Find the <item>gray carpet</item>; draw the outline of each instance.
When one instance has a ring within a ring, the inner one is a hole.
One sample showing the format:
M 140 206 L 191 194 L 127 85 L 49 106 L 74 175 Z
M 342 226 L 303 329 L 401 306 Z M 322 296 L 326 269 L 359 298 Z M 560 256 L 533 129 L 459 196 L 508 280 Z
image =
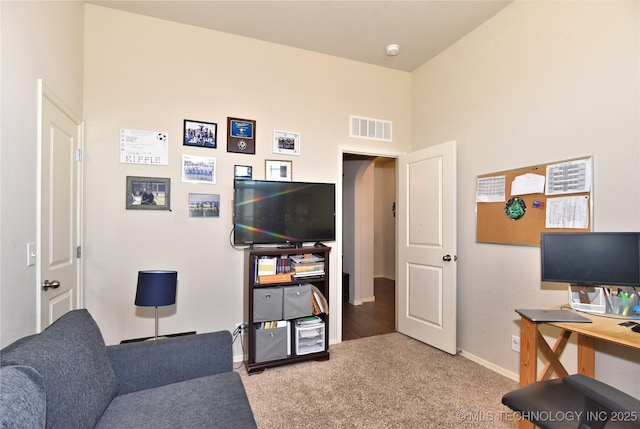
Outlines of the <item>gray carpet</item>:
M 249 376 L 243 368 L 238 370 L 242 377 L 259 429 L 346 428 L 413 428 L 517 428 L 516 416 L 500 403 L 504 393 L 517 388 L 517 383 L 463 357 L 450 355 L 398 333 L 393 333 L 343 342 L 330 348 L 331 356 L 329 361 L 319 362 L 314 361 L 268 369 L 261 373 Z

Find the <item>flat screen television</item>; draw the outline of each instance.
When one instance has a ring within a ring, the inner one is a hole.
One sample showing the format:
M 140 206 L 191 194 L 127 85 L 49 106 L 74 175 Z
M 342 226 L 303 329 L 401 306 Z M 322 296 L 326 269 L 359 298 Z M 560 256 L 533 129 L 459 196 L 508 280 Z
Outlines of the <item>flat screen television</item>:
M 551 232 L 541 234 L 541 281 L 557 282 L 588 286 L 606 286 L 610 285 L 625 286 L 640 286 L 640 232 L 597 232 L 555 233 Z
M 233 211 L 234 233 L 234 244 L 239 245 L 268 244 L 298 245 L 314 242 L 335 241 L 335 184 L 327 183 L 238 180 L 234 182 L 234 207 Z

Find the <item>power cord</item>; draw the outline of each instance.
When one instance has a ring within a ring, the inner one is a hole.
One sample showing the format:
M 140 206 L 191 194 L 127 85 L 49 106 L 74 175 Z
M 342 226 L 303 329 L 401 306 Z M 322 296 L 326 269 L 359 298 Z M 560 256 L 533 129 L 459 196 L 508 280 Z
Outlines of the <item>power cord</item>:
M 240 343 L 242 351 L 243 358 L 246 352 L 245 351 L 243 335 L 241 335 L 246 333 L 247 325 L 243 323 L 236 327 L 234 331 L 232 333 L 232 344 L 234 344 L 237 338 L 240 338 Z M 244 362 L 240 362 L 240 364 L 236 367 L 234 367 L 234 370 L 240 369 L 242 367 L 243 363 Z

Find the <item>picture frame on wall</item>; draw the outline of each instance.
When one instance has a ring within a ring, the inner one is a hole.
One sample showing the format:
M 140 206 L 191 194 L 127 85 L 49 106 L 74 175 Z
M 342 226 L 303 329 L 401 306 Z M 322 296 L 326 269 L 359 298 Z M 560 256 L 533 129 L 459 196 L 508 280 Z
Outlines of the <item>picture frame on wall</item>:
M 243 180 L 251 180 L 252 178 L 252 166 L 244 165 L 235 165 L 234 168 L 234 179 Z
M 201 183 L 216 184 L 216 158 L 198 156 L 183 154 L 182 157 L 182 181 L 185 182 Z
M 265 160 L 265 176 L 266 180 L 273 181 L 292 181 L 292 161 L 284 160 Z
M 289 155 L 293 155 L 300 156 L 300 146 L 301 134 L 299 133 L 286 131 L 274 130 L 273 149 L 273 153 Z
M 255 154 L 255 146 L 256 124 L 255 120 L 237 118 L 227 117 L 227 152 L 253 154 Z
M 126 176 L 126 210 L 170 210 L 170 178 Z
M 213 149 L 217 148 L 217 124 L 215 123 L 191 120 L 185 119 L 183 129 L 183 145 L 188 146 L 211 148 Z
M 189 218 L 203 218 L 220 217 L 220 194 L 190 193 L 188 199 L 189 211 Z

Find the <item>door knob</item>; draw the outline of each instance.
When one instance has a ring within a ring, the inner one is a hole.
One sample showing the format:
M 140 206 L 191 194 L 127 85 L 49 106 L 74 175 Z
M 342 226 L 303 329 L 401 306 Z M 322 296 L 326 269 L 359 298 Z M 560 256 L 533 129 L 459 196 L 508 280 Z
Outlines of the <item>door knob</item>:
M 43 288 L 46 292 L 49 288 L 56 289 L 60 286 L 60 282 L 56 280 L 49 282 L 48 280 L 43 280 L 45 281 L 41 284 Z
M 444 255 L 442 259 L 447 262 L 451 261 L 452 259 L 451 255 Z

